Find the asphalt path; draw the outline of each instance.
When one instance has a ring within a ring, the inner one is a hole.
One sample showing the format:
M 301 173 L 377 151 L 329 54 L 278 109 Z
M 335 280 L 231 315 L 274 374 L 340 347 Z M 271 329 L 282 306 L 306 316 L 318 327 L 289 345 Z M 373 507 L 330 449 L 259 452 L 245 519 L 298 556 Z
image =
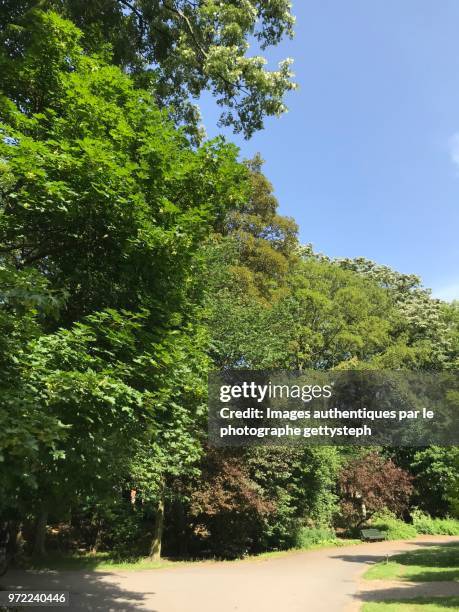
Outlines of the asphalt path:
M 99 612 L 129 612 L 145 610 L 153 612 L 350 612 L 359 610 L 362 602 L 371 599 L 368 588 L 362 589 L 360 578 L 369 565 L 395 553 L 448 542 L 459 542 L 459 537 L 423 536 L 407 542 L 383 542 L 288 553 L 278 556 L 229 562 L 184 563 L 162 569 L 135 571 L 11 571 L 0 580 L 1 588 L 32 590 L 62 590 L 70 592 L 70 605 L 67 610 Z

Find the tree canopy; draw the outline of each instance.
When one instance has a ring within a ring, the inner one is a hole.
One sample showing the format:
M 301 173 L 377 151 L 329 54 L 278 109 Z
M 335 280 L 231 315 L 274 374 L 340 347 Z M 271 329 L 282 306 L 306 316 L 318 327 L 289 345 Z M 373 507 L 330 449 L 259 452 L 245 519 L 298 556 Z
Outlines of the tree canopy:
M 332 447 L 212 449 L 207 446 L 206 426 L 207 374 L 212 369 L 236 368 L 305 370 L 368 369 L 454 370 L 459 360 L 459 306 L 436 301 L 415 275 L 405 275 L 362 258 L 334 260 L 299 244 L 296 221 L 281 215 L 260 156 L 241 162 L 238 149 L 221 138 L 199 143 L 188 138 L 197 125 L 186 113 L 188 99 L 209 88 L 227 110 L 223 120 L 248 135 L 261 127 L 264 116 L 283 111 L 283 95 L 291 86 L 287 64 L 276 74 L 266 72 L 260 59 L 246 58 L 249 37 L 266 48 L 291 33 L 292 21 L 288 2 L 156 2 L 108 0 L 99 3 L 26 1 L 2 3 L 0 43 L 0 483 L 0 517 L 25 533 L 26 553 L 43 553 L 52 539 L 47 523 L 71 534 L 67 547 L 158 557 L 163 541 L 169 553 L 228 556 L 297 545 L 307 530 L 328 530 L 350 517 L 355 525 L 362 520 L 362 494 L 369 514 L 387 508 L 400 515 L 416 506 L 440 518 L 457 508 L 457 453 L 434 447 L 419 449 L 376 449 L 369 459 L 362 450 Z M 403 484 L 399 492 L 387 493 L 397 480 Z
M 284 98 L 286 93 L 294 88 L 290 59 L 282 60 L 276 70 L 266 69 L 266 58 L 262 55 L 269 47 L 277 45 L 283 38 L 293 36 L 294 18 L 291 13 L 291 3 L 287 0 L 253 0 L 221 2 L 216 1 L 162 0 L 105 0 L 95 3 L 82 0 L 7 0 L 3 2 L 0 23 L 7 52 L 12 58 L 21 49 L 24 32 L 24 20 L 34 8 L 54 10 L 73 22 L 85 33 L 84 46 L 86 51 L 112 58 L 113 63 L 129 72 L 144 86 L 151 85 L 157 102 L 162 106 L 173 106 L 177 120 L 183 122 L 191 129 L 196 127 L 198 110 L 191 100 L 197 100 L 203 91 L 209 90 L 223 110 L 220 119 L 221 125 L 231 125 L 236 132 L 242 132 L 247 138 L 263 127 L 264 117 L 282 114 L 286 109 Z M 253 40 L 257 49 L 257 55 L 250 55 L 250 44 Z

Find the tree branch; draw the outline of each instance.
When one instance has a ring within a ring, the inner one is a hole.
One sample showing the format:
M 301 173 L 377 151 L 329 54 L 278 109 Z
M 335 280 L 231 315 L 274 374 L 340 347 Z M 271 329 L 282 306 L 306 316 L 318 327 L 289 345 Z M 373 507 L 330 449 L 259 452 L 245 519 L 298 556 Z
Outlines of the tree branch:
M 143 43 L 145 32 L 145 23 L 143 17 L 142 12 L 138 9 L 132 4 L 126 0 L 119 0 L 120 4 L 124 6 L 130 10 L 137 18 L 139 23 L 140 35 L 140 43 Z
M 164 2 L 164 7 L 171 12 L 177 15 L 184 21 L 195 44 L 198 49 L 203 56 L 203 57 L 207 59 L 208 55 L 198 40 L 195 34 L 191 23 L 188 17 L 179 9 L 175 7 L 171 6 Z

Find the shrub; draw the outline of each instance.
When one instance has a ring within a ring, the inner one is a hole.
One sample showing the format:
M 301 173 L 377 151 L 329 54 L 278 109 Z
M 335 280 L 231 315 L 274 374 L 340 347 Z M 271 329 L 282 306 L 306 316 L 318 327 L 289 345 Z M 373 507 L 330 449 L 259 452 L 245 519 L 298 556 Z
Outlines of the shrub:
M 459 520 L 451 518 L 433 518 L 420 510 L 414 510 L 412 513 L 413 524 L 418 534 L 435 535 L 459 535 Z
M 400 514 L 407 508 L 410 496 L 413 490 L 411 475 L 394 464 L 391 460 L 387 460 L 375 451 L 372 451 L 363 455 L 354 457 L 343 467 L 339 479 L 342 518 L 347 527 L 358 528 L 369 518 L 387 509 L 395 513 Z
M 190 512 L 193 523 L 193 529 L 197 542 L 197 547 L 202 554 L 225 558 L 234 558 L 243 556 L 249 552 L 257 551 L 257 546 L 266 519 L 276 511 L 275 504 L 264 496 L 264 491 L 250 476 L 248 469 L 240 458 L 212 450 L 203 460 L 201 476 L 190 498 Z
M 335 543 L 337 539 L 334 530 L 328 527 L 302 527 L 298 532 L 296 538 L 295 547 L 301 549 L 310 547 L 314 545 L 331 543 Z
M 374 515 L 371 522 L 371 526 L 385 532 L 388 540 L 397 540 L 408 539 L 416 537 L 417 533 L 416 529 L 413 525 L 405 523 L 404 521 L 398 518 L 392 513 L 386 510 Z

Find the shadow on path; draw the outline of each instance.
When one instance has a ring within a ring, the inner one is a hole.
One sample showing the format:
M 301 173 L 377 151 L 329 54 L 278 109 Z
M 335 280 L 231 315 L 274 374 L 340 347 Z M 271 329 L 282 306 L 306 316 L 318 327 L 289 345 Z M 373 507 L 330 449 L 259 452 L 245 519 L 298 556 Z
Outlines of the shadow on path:
M 361 601 L 365 602 L 386 601 L 404 601 L 422 598 L 439 598 L 444 599 L 452 598 L 459 601 L 459 584 L 454 582 L 409 583 L 403 583 L 392 581 L 385 581 L 379 585 L 374 587 L 367 585 L 357 594 L 357 598 Z
M 26 572 L 13 570 L 0 579 L 0 590 L 32 590 L 69 591 L 70 605 L 64 608 L 66 610 L 90 612 L 131 612 L 141 610 L 149 610 L 149 612 L 159 612 L 150 607 L 146 607 L 146 598 L 156 593 L 146 591 L 140 592 L 124 589 L 118 585 L 114 574 L 102 572 L 85 572 L 81 571 L 55 572 L 47 570 L 39 570 Z M 41 605 L 40 610 L 49 609 Z M 50 610 L 58 609 L 50 606 Z
M 348 554 L 346 555 L 337 555 L 329 557 L 333 559 L 338 559 L 346 562 L 360 564 L 371 564 L 383 561 L 386 559 L 386 555 L 382 555 L 379 551 L 379 553 L 373 553 L 375 554 L 355 555 Z
M 418 565 L 436 567 L 448 567 L 458 565 L 459 572 L 459 542 L 456 541 L 447 543 L 423 541 L 422 542 L 408 541 L 407 544 L 419 547 L 419 550 L 407 551 L 389 551 L 388 555 L 392 560 L 405 565 Z M 369 564 L 379 562 L 386 559 L 387 555 L 375 550 L 374 552 L 369 549 L 368 554 L 349 554 L 333 555 L 331 558 L 353 563 L 365 563 Z M 426 547 L 428 550 L 421 550 Z

